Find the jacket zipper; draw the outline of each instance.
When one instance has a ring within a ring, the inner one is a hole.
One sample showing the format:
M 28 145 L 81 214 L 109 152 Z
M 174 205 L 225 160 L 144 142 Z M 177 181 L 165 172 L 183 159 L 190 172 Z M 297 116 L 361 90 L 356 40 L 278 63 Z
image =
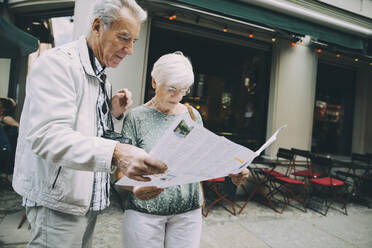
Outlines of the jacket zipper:
M 57 180 L 62 167 L 60 166 L 58 169 L 57 174 L 52 185 L 52 189 L 56 188 L 55 187 L 56 182 Z

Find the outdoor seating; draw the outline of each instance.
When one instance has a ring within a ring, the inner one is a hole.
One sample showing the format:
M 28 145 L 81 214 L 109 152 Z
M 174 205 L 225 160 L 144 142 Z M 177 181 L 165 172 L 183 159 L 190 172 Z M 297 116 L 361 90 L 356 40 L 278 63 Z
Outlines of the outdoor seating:
M 239 214 L 243 211 L 252 198 L 258 194 L 263 200 L 265 205 L 266 204 L 277 213 L 281 213 L 281 211 L 275 206 L 274 202 L 270 193 L 269 178 L 269 174 L 263 174 L 262 171 L 263 169 L 273 170 L 280 162 L 276 160 L 261 158 L 263 157 L 257 157 L 248 168 L 250 172 L 250 177 L 249 181 L 252 185 L 252 190 L 248 190 L 244 185 L 241 185 L 242 189 L 249 195 L 242 206 L 238 205 L 240 207 Z
M 214 206 L 219 203 L 224 209 L 235 216 L 236 212 L 235 207 L 234 208 L 235 203 L 229 199 L 228 200 L 228 195 L 224 192 L 222 190 L 223 184 L 225 183 L 225 179 L 226 178 L 223 177 L 219 178 L 207 180 L 202 183 L 203 187 L 203 192 L 205 201 L 206 203 L 207 199 L 213 201 L 210 203 L 206 204 L 204 203 L 202 207 L 202 213 L 204 217 L 207 217 L 209 213 Z M 225 206 L 224 203 L 225 201 L 230 207 L 230 208 Z
M 295 178 L 290 177 L 295 170 L 294 154 L 291 150 L 279 148 L 277 154 L 277 159 L 281 161 L 281 165 L 285 167 L 285 172 L 283 173 L 277 170 L 263 170 L 263 172 L 269 175 L 271 190 L 270 194 L 272 194 L 275 198 L 279 193 L 279 196 L 284 197 L 284 204 L 281 210 L 282 213 L 288 205 L 298 208 L 306 212 L 306 184 L 304 181 L 293 179 Z M 300 203 L 300 208 L 290 203 L 294 201 Z
M 371 159 L 368 154 L 364 154 L 352 153 L 351 158 L 351 163 L 343 163 L 347 170 L 339 170 L 336 172 L 338 176 L 342 178 L 346 181 L 350 181 L 352 185 L 352 188 L 350 193 L 354 200 L 366 203 L 368 207 L 372 207 L 367 198 L 369 193 L 369 187 L 372 183 L 372 176 L 370 173 L 372 170 Z
M 314 178 L 320 177 L 322 175 L 318 172 L 313 171 L 312 167 L 311 158 L 313 155 L 312 153 L 306 150 L 297 149 L 292 147 L 291 151 L 293 152 L 294 156 L 294 163 L 295 165 L 293 174 L 297 180 L 297 177 L 301 177 L 305 179 Z M 299 157 L 300 157 L 306 160 L 299 161 Z M 306 168 L 299 171 L 299 167 Z
M 258 167 L 249 167 L 252 176 L 253 188 L 244 204 L 239 211 L 240 214 L 248 203 L 257 192 L 263 197 L 264 203 L 268 204 L 275 212 L 282 213 L 287 206 L 293 201 L 297 201 L 303 206 L 303 210 L 306 211 L 306 207 L 305 203 L 306 193 L 305 183 L 302 181 L 296 180 L 290 177 L 289 176 L 293 169 L 293 154 L 290 150 L 279 148 L 277 154 L 277 160 L 258 160 L 257 163 L 264 166 Z M 275 169 L 278 167 L 285 168 L 285 173 Z M 281 202 L 281 207 L 276 203 Z
M 329 209 L 334 206 L 335 202 L 341 202 L 341 209 L 344 214 L 347 215 L 347 205 L 349 197 L 347 193 L 347 184 L 343 181 L 334 177 L 331 173 L 331 171 L 334 166 L 334 162 L 332 158 L 319 156 L 314 156 L 312 159 L 313 166 L 319 166 L 319 168 L 323 170 L 324 177 L 314 178 L 310 178 L 311 187 L 311 191 L 309 194 L 308 205 L 307 203 L 308 208 L 320 213 L 325 216 L 327 215 Z M 316 203 L 321 203 L 319 208 L 314 205 Z M 323 212 L 321 208 L 325 208 Z

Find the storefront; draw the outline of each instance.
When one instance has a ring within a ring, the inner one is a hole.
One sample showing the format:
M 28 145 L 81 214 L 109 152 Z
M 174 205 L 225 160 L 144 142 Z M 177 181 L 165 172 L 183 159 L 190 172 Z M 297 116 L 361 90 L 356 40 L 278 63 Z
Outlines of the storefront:
M 348 67 L 344 65 L 338 65 L 333 63 L 320 61 L 318 65 L 317 84 L 315 100 L 314 121 L 313 127 L 312 148 L 312 152 L 320 152 L 333 154 L 346 155 L 350 154 L 352 149 L 352 136 L 354 112 L 356 69 Z
M 265 153 L 274 156 L 278 147 L 307 149 L 315 152 L 348 155 L 352 152 L 361 152 L 372 149 L 368 144 L 370 138 L 355 136 L 361 130 L 354 124 L 371 120 L 360 115 L 360 103 L 354 103 L 358 96 L 357 89 L 366 76 L 358 76 L 362 72 L 370 74 L 368 40 L 359 35 L 329 28 L 333 25 L 333 20 L 329 19 L 329 26 L 324 26 L 315 21 L 311 22 L 290 14 L 285 15 L 252 5 L 246 1 L 232 3 L 228 1 L 203 1 L 184 0 L 180 1 L 145 1 L 151 14 L 151 25 L 148 32 L 149 40 L 147 57 L 144 102 L 152 97 L 149 75 L 153 62 L 164 53 L 180 50 L 190 57 L 195 69 L 196 79 L 193 93 L 184 100 L 199 108 L 208 129 L 253 149 L 257 147 L 279 127 L 284 124 L 289 125 L 283 134 L 285 138 L 279 140 Z M 319 107 L 326 105 L 326 118 L 319 119 Z M 368 111 L 368 105 L 363 105 L 363 112 Z M 230 37 L 240 41 L 230 43 Z
M 264 142 L 266 135 L 266 125 L 271 53 L 271 44 L 259 42 L 245 42 L 245 38 L 210 30 L 198 28 L 198 32 L 195 32 L 195 27 L 153 19 L 151 28 L 147 70 L 145 102 L 149 100 L 154 94 L 151 84 L 151 70 L 154 63 L 161 55 L 181 50 L 192 62 L 195 75 L 195 82 L 190 94 L 184 97 L 184 101 L 189 103 L 199 110 L 203 118 L 205 127 L 214 132 L 250 148 L 255 149 Z M 235 38 L 234 44 L 230 38 Z
M 371 19 L 365 17 L 357 19 L 361 26 L 348 23 L 352 18 L 347 16 L 343 19 L 322 13 L 325 8 L 315 11 L 305 4 L 314 4 L 299 0 L 297 6 L 291 1 L 236 1 L 218 0 L 210 1 L 182 0 L 174 1 L 152 0 L 144 0 L 139 2 L 149 13 L 148 21 L 142 25 L 139 41 L 135 45 L 135 53 L 116 68 L 107 71 L 114 90 L 125 87 L 133 91 L 134 105 L 138 105 L 150 99 L 153 94 L 150 84 L 150 73 L 153 63 L 163 54 L 180 50 L 191 59 L 196 77 L 192 93 L 183 99 L 198 109 L 203 117 L 205 126 L 214 132 L 253 149 L 257 147 L 279 127 L 285 124 L 288 125 L 279 138 L 265 153 L 274 157 L 278 147 L 297 148 L 329 153 L 346 154 L 353 152 L 372 152 L 372 132 L 368 128 L 372 123 L 372 103 L 368 96 L 372 91 L 371 80 L 372 76 L 371 55 L 371 29 L 366 28 Z M 92 5 L 90 0 L 76 0 L 75 4 L 74 29 L 74 39 L 87 32 L 87 14 Z M 60 7 L 61 12 L 55 9 L 57 16 L 65 15 L 71 8 Z M 115 126 L 120 129 L 120 122 Z M 63 1 L 68 4 L 74 1 Z

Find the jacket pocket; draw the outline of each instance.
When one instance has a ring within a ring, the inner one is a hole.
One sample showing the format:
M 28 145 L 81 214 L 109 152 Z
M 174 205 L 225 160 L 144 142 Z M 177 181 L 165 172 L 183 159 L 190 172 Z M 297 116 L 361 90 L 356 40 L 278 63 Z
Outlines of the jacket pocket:
M 58 169 L 55 177 L 52 184 L 52 189 L 54 189 L 58 178 L 61 170 L 62 168 L 60 165 Z

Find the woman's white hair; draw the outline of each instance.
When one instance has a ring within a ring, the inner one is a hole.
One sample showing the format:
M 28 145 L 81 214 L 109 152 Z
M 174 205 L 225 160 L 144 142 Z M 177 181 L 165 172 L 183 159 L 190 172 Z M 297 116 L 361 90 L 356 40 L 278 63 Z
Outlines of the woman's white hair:
M 104 24 L 104 26 L 106 29 L 110 27 L 112 23 L 118 20 L 120 11 L 123 7 L 127 7 L 133 14 L 137 18 L 140 23 L 144 22 L 147 18 L 147 12 L 138 5 L 135 0 L 97 0 L 93 8 L 93 12 L 91 16 L 90 25 L 91 26 L 93 22 L 96 18 L 100 18 Z
M 151 75 L 155 81 L 158 86 L 165 83 L 169 86 L 174 86 L 189 87 L 193 84 L 194 80 L 194 75 L 192 65 L 189 59 L 182 54 L 183 53 L 179 51 L 172 53 L 161 56 L 155 63 L 152 70 Z

